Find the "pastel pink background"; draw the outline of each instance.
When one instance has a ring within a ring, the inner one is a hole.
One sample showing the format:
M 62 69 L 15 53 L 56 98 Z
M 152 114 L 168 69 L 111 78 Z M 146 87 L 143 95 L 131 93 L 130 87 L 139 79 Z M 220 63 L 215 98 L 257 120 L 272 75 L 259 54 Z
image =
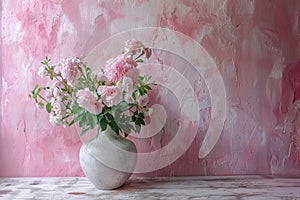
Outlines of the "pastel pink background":
M 153 26 L 164 27 L 181 32 L 194 39 L 208 51 L 217 65 L 222 76 L 226 90 L 228 110 L 222 135 L 212 152 L 203 159 L 198 158 L 199 148 L 205 134 L 209 112 L 209 106 L 198 110 L 202 117 L 198 134 L 193 143 L 183 156 L 169 166 L 157 171 L 146 174 L 136 174 L 142 176 L 213 175 L 255 174 L 291 175 L 300 176 L 300 65 L 298 61 L 300 53 L 300 0 L 294 0 L 169 0 L 165 1 L 151 0 L 42 0 L 19 1 L 15 0 L 2 0 L 1 5 L 1 77 L 0 88 L 1 100 L 0 167 L 0 176 L 83 176 L 78 159 L 78 154 L 81 142 L 76 130 L 52 127 L 48 121 L 47 114 L 39 111 L 28 97 L 28 93 L 35 84 L 42 81 L 36 74 L 40 62 L 46 55 L 55 60 L 65 57 L 82 55 L 90 51 L 99 43 L 112 35 L 128 29 Z M 142 152 L 161 145 L 161 141 L 152 140 L 146 145 L 138 148 Z M 169 119 L 169 125 L 177 119 Z M 207 99 L 207 94 L 201 99 Z M 186 78 L 193 78 L 192 74 Z

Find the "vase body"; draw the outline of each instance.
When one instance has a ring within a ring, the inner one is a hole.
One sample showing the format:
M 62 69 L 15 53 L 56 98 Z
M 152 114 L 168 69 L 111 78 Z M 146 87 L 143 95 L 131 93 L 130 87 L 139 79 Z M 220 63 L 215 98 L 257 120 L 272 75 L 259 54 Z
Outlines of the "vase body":
M 135 168 L 137 160 L 137 152 L 136 147 L 134 143 L 116 134 L 108 127 L 105 131 L 99 133 L 97 137 L 81 146 L 79 158 L 82 169 L 89 180 L 94 184 L 96 188 L 101 189 L 115 189 L 120 187 L 126 182 L 133 172 Z

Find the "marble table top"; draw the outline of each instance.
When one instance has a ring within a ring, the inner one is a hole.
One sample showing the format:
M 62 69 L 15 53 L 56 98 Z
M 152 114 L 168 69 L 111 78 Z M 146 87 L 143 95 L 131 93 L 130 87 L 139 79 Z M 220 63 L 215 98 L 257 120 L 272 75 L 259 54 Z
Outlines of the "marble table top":
M 158 199 L 199 199 L 238 200 L 274 200 L 272 199 L 291 200 L 300 199 L 300 177 L 296 178 L 281 178 L 254 176 L 201 177 L 180 177 L 140 178 L 129 179 L 124 186 L 116 190 L 98 190 L 90 183 L 88 179 L 84 177 L 52 178 L 0 178 L 0 199 L 6 200 L 23 199 L 48 199 L 50 200 L 87 199 L 91 200 L 96 199 L 141 199 L 147 200 Z

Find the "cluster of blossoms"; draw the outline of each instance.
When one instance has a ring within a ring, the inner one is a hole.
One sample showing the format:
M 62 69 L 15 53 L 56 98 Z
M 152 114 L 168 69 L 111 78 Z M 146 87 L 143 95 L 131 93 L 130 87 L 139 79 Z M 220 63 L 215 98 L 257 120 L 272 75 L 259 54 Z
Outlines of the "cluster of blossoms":
M 82 134 L 98 125 L 99 130 L 105 130 L 108 126 L 118 134 L 122 132 L 126 137 L 131 131 L 140 132 L 141 125 L 145 125 L 144 119 L 151 109 L 147 107 L 149 101 L 148 92 L 155 83 L 150 83 L 150 77 L 140 75 L 138 63 L 143 62 L 142 57 L 150 58 L 151 54 L 151 50 L 147 48 L 139 41 L 134 39 L 126 41 L 125 48 L 125 52 L 116 58 L 109 60 L 106 65 L 105 69 L 96 74 L 93 73 L 90 68 L 86 66 L 83 58 L 65 59 L 61 60 L 58 64 L 51 64 L 50 59 L 46 58 L 39 69 L 38 74 L 42 77 L 49 77 L 53 82 L 51 86 L 43 87 L 36 86 L 30 94 L 39 108 L 46 107 L 52 125 L 72 125 L 77 121 L 82 129 Z

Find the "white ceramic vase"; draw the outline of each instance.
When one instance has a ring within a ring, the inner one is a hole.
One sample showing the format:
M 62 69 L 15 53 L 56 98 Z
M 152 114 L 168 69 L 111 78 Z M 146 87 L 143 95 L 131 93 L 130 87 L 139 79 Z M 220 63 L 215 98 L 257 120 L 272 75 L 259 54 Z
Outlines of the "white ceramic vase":
M 104 132 L 99 133 L 97 137 L 87 143 L 82 145 L 80 151 L 80 162 L 82 169 L 89 180 L 94 184 L 96 188 L 101 189 L 115 189 L 120 187 L 126 182 L 133 172 L 135 168 L 137 160 L 137 152 L 136 147 L 134 143 L 118 135 L 114 132 L 108 127 Z

